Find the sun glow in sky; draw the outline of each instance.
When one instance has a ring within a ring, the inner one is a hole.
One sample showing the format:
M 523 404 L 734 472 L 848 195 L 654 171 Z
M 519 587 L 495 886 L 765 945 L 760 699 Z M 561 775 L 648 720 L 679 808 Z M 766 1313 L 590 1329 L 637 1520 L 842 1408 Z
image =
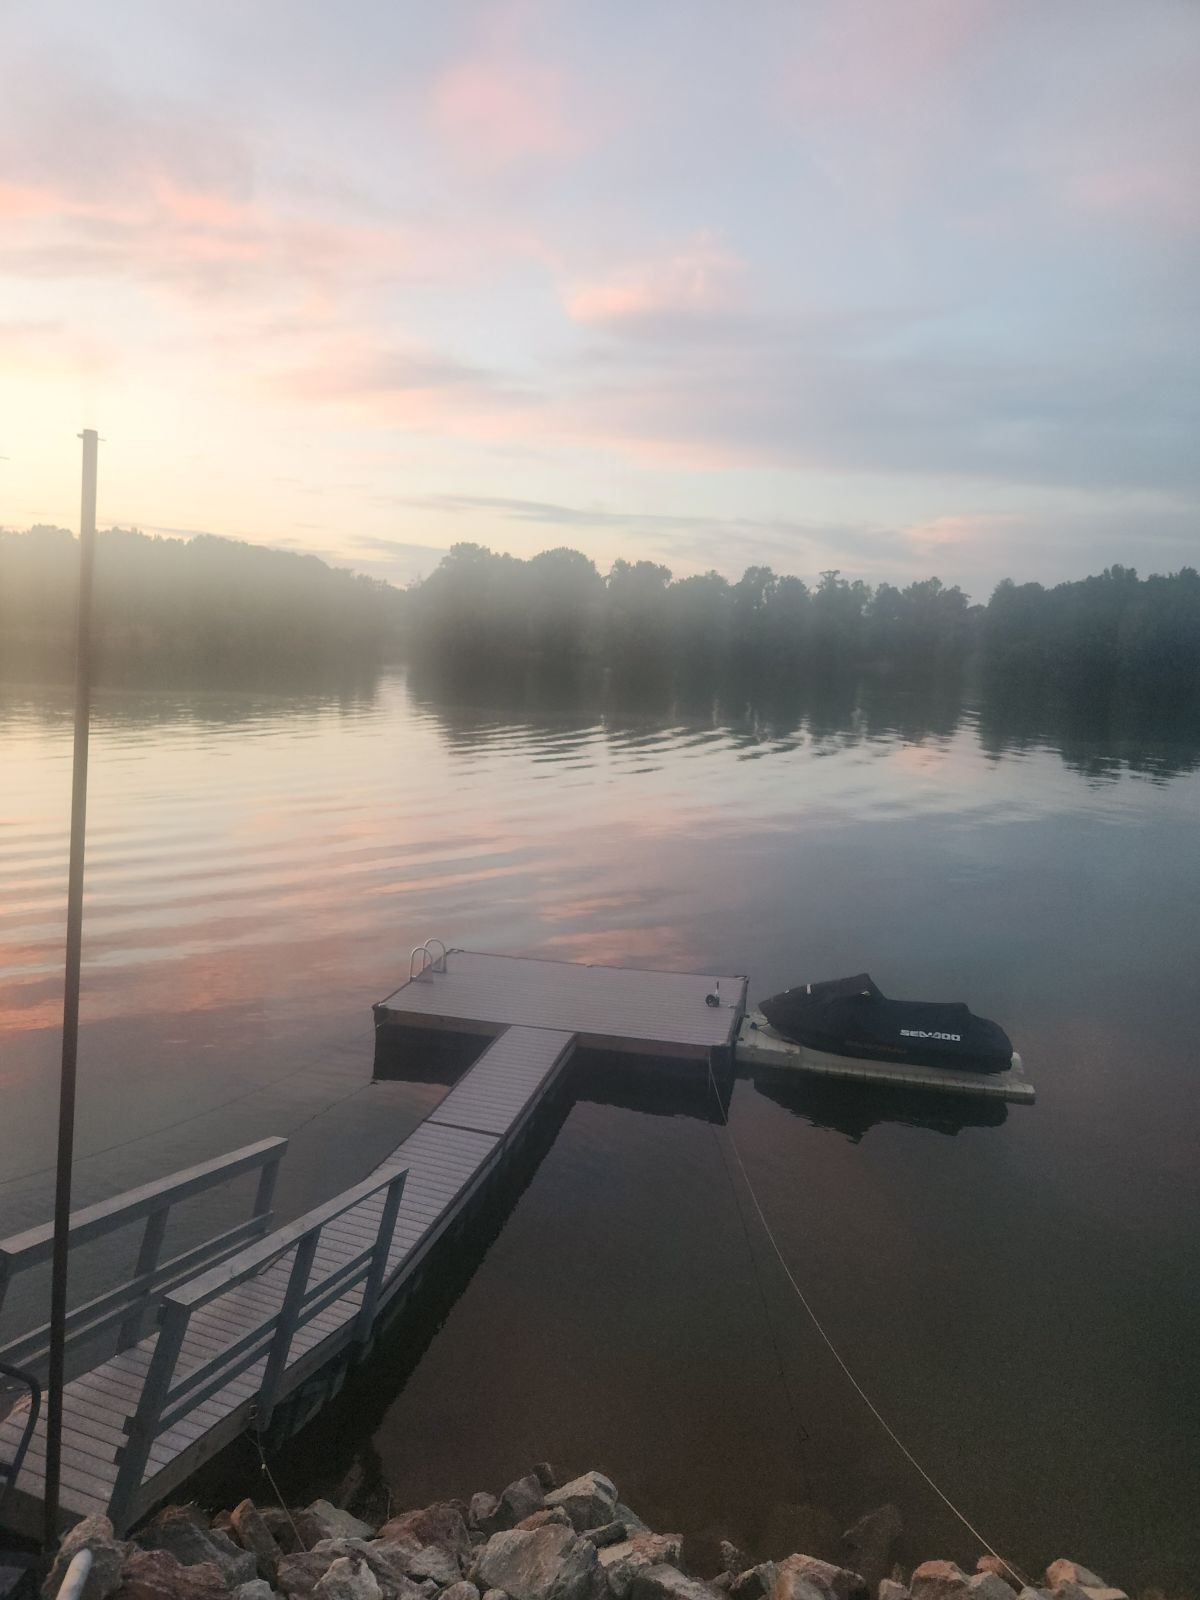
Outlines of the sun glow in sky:
M 1200 298 L 1200 8 L 1191 0 L 621 0 L 447 0 L 254 0 L 7 0 L 0 60 L 0 456 L 0 526 L 77 522 L 78 428 L 102 430 L 100 521 L 175 533 L 205 530 L 311 552 L 400 581 L 431 569 L 446 546 L 467 538 L 523 554 L 566 542 L 607 565 L 618 555 L 664 561 L 678 573 L 762 562 L 809 577 L 828 565 L 875 580 L 938 574 L 983 598 L 999 576 L 1060 580 L 1118 560 L 1156 571 L 1200 560 L 1197 333 Z

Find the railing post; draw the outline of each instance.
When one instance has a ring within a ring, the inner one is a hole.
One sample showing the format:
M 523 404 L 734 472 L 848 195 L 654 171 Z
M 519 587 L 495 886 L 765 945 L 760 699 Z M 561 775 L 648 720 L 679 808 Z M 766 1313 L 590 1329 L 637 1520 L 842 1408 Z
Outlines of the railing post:
M 407 1168 L 400 1171 L 387 1187 L 379 1229 L 363 1291 L 363 1298 L 356 1322 L 355 1337 L 357 1343 L 365 1344 L 369 1338 L 374 1321 L 379 1297 L 383 1285 L 401 1199 L 408 1172 Z
M 159 1419 L 169 1394 L 176 1364 L 190 1320 L 190 1307 L 177 1305 L 168 1298 L 162 1307 L 160 1331 L 136 1411 L 127 1423 L 127 1441 L 119 1453 L 120 1464 L 110 1503 L 109 1514 L 119 1535 L 133 1521 L 150 1450 L 157 1435 Z
M 308 1286 L 308 1282 L 321 1230 L 317 1228 L 299 1240 L 292 1269 L 276 1325 L 258 1398 L 259 1426 L 265 1429 L 270 1423 L 280 1383 L 285 1372 L 298 1317 Z
M 265 1226 L 269 1222 L 275 1189 L 283 1152 L 281 1151 L 262 1167 L 256 1193 L 252 1216 L 254 1220 L 262 1220 Z
M 157 1266 L 170 1209 L 169 1205 L 148 1214 L 134 1271 L 135 1278 L 154 1273 Z M 119 1329 L 117 1349 L 122 1352 L 138 1341 L 143 1316 L 149 1297 L 147 1293 L 136 1303 Z

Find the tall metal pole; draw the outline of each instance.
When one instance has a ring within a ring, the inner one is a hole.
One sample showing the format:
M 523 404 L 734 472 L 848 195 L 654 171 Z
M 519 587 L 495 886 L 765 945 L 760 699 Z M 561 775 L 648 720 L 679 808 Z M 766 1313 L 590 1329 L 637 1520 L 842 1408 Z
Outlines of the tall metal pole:
M 44 1514 L 44 1547 L 50 1553 L 57 1540 L 60 1487 L 69 1239 L 76 1088 L 90 708 L 91 622 L 96 515 L 98 435 L 94 429 L 82 432 L 83 447 L 79 585 L 77 611 L 75 674 L 76 679 L 70 853 L 68 890 L 64 1007 L 51 1290 Z

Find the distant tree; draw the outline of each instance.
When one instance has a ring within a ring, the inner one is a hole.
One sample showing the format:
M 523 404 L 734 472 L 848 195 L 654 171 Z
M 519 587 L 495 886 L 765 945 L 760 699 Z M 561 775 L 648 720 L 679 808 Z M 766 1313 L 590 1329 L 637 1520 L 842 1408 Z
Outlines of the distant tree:
M 93 628 L 99 671 L 145 665 L 158 671 L 251 672 L 327 662 L 374 659 L 398 648 L 407 614 L 407 595 L 388 584 L 332 567 L 315 558 L 204 535 L 183 541 L 116 527 L 99 533 L 96 547 Z M 0 532 L 0 658 L 9 666 L 32 663 L 65 668 L 70 664 L 78 573 L 78 543 L 66 530 L 38 527 L 24 534 Z
M 619 558 L 611 568 L 605 583 L 605 636 L 610 660 L 622 654 L 631 654 L 640 658 L 664 653 L 668 646 L 667 599 L 672 577 L 670 568 L 644 559 L 632 564 Z

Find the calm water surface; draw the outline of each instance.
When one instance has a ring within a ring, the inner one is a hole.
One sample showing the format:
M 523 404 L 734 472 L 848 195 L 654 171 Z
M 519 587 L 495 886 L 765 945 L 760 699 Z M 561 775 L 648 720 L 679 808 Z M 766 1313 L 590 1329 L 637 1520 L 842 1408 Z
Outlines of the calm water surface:
M 410 947 L 432 934 L 488 950 L 751 974 L 752 1001 L 795 980 L 868 968 L 886 991 L 964 1000 L 1008 1026 L 1039 1089 L 1036 1107 L 988 1108 L 740 1079 L 730 1121 L 783 1251 L 849 1362 L 907 1443 L 994 1544 L 1030 1567 L 1073 1554 L 1121 1583 L 1192 1587 L 1200 1549 L 1200 1273 L 1197 1269 L 1200 805 L 1196 742 L 1166 727 L 1134 739 L 1123 723 L 860 689 L 760 712 L 726 704 L 624 706 L 600 693 L 589 709 L 481 708 L 397 676 L 347 695 L 102 691 L 94 719 L 77 1189 L 81 1204 L 272 1132 L 291 1136 L 280 1209 L 291 1215 L 365 1173 L 445 1092 L 438 1084 L 371 1083 L 370 1004 L 400 981 Z M 760 1550 L 814 1548 L 885 1497 L 903 1507 L 911 1553 L 975 1557 L 976 1548 L 863 1410 L 805 1320 L 757 1228 L 743 1229 L 718 1136 L 702 1104 L 606 1103 L 583 1082 L 552 1143 L 422 1357 L 327 1425 L 320 1474 L 340 1475 L 357 1450 L 379 1459 L 402 1504 L 503 1484 L 536 1459 L 606 1467 L 649 1521 Z M 50 1214 L 71 745 L 69 697 L 58 689 L 0 689 L 0 1225 L 6 1233 Z

